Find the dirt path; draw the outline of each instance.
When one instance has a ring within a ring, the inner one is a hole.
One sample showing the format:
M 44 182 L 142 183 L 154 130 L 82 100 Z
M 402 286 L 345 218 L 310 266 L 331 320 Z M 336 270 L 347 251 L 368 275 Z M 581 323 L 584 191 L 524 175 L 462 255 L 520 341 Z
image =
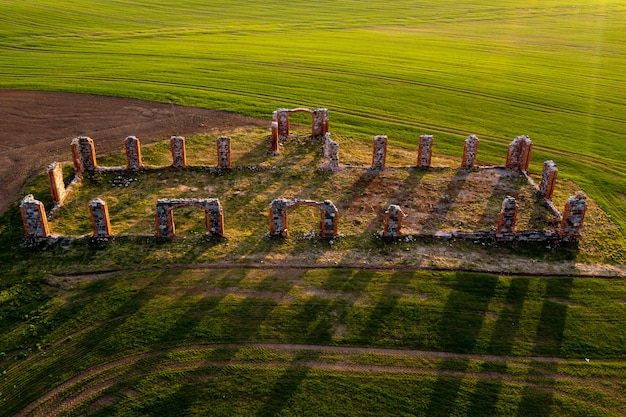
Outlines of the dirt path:
M 258 119 L 225 112 L 124 98 L 54 92 L 0 90 L 0 189 L 0 215 L 4 212 L 11 203 L 21 197 L 20 192 L 27 178 L 43 171 L 54 160 L 70 160 L 69 143 L 75 137 L 81 135 L 90 136 L 95 142 L 97 154 L 123 149 L 123 141 L 126 136 L 135 135 L 145 144 L 163 139 L 175 134 L 186 135 L 216 131 L 229 131 L 238 127 L 255 126 L 269 126 L 269 120 Z

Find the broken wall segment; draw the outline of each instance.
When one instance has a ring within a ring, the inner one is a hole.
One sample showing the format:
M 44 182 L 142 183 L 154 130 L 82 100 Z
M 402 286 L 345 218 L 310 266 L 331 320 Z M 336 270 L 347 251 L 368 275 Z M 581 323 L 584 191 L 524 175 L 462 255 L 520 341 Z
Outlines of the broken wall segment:
M 80 175 L 85 172 L 92 173 L 98 168 L 96 157 L 94 142 L 91 138 L 85 136 L 81 136 L 73 139 L 70 145 L 76 175 Z
M 293 109 L 281 108 L 273 112 L 272 118 L 272 122 L 276 122 L 276 129 L 274 129 L 274 124 L 272 124 L 272 143 L 282 140 L 286 140 L 288 138 L 290 131 L 290 127 L 289 116 L 294 113 L 300 112 L 309 113 L 312 117 L 312 122 L 311 135 L 314 137 L 318 137 L 322 138 L 328 131 L 329 125 L 329 121 L 328 110 L 325 108 L 319 108 L 312 110 L 304 108 L 297 108 Z M 272 149 L 277 153 L 277 150 Z
M 384 169 L 386 162 L 386 158 L 388 137 L 385 135 L 378 135 L 374 137 L 373 142 L 372 169 Z
M 383 237 L 389 237 L 393 238 L 402 236 L 401 230 L 402 224 L 403 219 L 406 215 L 402 210 L 400 206 L 391 204 L 387 209 L 384 214 L 384 220 Z
M 28 194 L 22 201 L 20 205 L 20 210 L 23 222 L 25 233 L 28 238 L 35 239 L 43 239 L 50 236 L 50 231 L 45 210 L 43 203 L 35 199 L 32 194 Z
M 170 140 L 171 144 L 171 150 L 173 161 L 172 166 L 176 168 L 183 168 L 187 167 L 187 163 L 185 143 L 185 137 L 181 136 L 171 136 Z
M 528 136 L 523 135 L 515 138 L 509 145 L 506 163 L 506 168 L 517 168 L 523 172 L 527 172 L 529 166 L 532 148 L 532 142 Z
M 203 199 L 195 198 L 186 199 L 182 198 L 180 199 L 161 199 L 157 200 L 155 217 L 156 227 L 156 233 L 158 237 L 169 238 L 175 236 L 175 225 L 174 221 L 173 210 L 178 207 L 185 206 L 199 207 L 205 211 L 205 224 L 208 236 L 213 237 L 224 237 L 223 212 L 222 207 L 218 199 L 214 198 Z
M 302 206 L 302 205 L 315 207 L 319 209 L 321 213 L 320 228 L 320 237 L 331 238 L 337 236 L 338 215 L 338 211 L 335 205 L 329 199 L 322 202 L 318 202 L 310 200 L 304 200 L 300 199 L 290 200 L 282 198 L 276 198 L 270 204 L 270 236 L 281 236 L 286 237 L 288 234 L 288 229 L 287 210 L 293 207 Z
M 508 195 L 503 201 L 502 206 L 497 222 L 496 235 L 510 235 L 515 233 L 515 226 L 517 218 L 518 206 L 515 198 Z
M 141 147 L 140 142 L 138 138 L 134 136 L 128 136 L 125 140 L 125 149 L 127 161 L 127 168 L 130 170 L 139 170 L 143 168 L 142 158 L 141 153 Z
M 328 168 L 334 172 L 338 170 L 339 166 L 338 158 L 339 144 L 333 141 L 329 132 L 327 132 L 324 136 L 323 152 L 325 157 L 328 159 Z
M 574 242 L 579 241 L 587 206 L 587 202 L 586 195 L 581 192 L 568 198 L 564 210 L 562 220 L 560 225 L 559 234 L 563 241 Z
M 419 140 L 418 155 L 417 162 L 417 166 L 424 168 L 430 167 L 432 154 L 433 136 L 431 135 L 420 135 Z
M 63 178 L 62 164 L 58 162 L 52 162 L 47 169 L 47 175 L 51 193 L 53 202 L 58 206 L 62 205 L 62 204 L 65 199 L 67 194 Z
M 109 213 L 107 204 L 99 198 L 96 198 L 89 203 L 89 207 L 92 226 L 93 233 L 92 236 L 99 239 L 112 237 Z
M 227 169 L 231 168 L 231 138 L 228 136 L 219 136 L 217 139 L 218 166 L 218 167 L 223 169 Z
M 465 168 L 470 168 L 474 165 L 477 154 L 479 142 L 479 138 L 475 135 L 471 135 L 464 141 L 464 149 L 462 158 L 462 162 L 461 166 Z
M 558 172 L 556 164 L 552 160 L 548 160 L 544 162 L 541 182 L 539 188 L 539 192 L 542 197 L 546 200 L 551 200 L 552 198 Z

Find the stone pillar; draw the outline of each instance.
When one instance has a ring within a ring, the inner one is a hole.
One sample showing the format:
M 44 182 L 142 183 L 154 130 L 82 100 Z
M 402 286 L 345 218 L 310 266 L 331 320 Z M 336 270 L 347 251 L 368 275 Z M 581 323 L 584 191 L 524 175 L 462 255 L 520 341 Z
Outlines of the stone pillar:
M 163 199 L 157 201 L 156 209 L 155 218 L 157 237 L 169 238 L 175 236 L 175 227 L 173 219 L 172 211 L 173 209 L 171 203 L 167 200 Z
M 506 168 L 517 168 L 524 172 L 528 170 L 532 148 L 532 143 L 527 135 L 517 137 L 510 143 L 506 163 Z
M 421 135 L 419 138 L 419 142 L 417 164 L 418 167 L 430 167 L 432 153 L 433 135 Z
M 329 120 L 328 114 L 328 110 L 324 108 L 319 108 L 312 111 L 312 136 L 317 137 L 323 137 L 328 132 Z
M 278 126 L 278 122 L 276 121 L 272 121 L 271 124 L 271 151 L 273 155 L 277 155 L 279 152 L 279 147 Z
M 213 236 L 224 237 L 224 216 L 222 207 L 218 199 L 207 199 L 204 205 L 206 214 L 205 218 L 207 233 L 208 236 Z
M 30 238 L 38 239 L 50 237 L 50 231 L 44 206 L 41 202 L 35 199 L 32 194 L 28 194 L 22 201 L 20 205 L 20 209 L 26 236 Z
M 555 185 L 557 176 L 558 170 L 553 160 L 548 160 L 544 162 L 542 174 L 542 179 L 539 187 L 539 191 L 542 197 L 546 200 L 551 200 Z
M 65 186 L 63 181 L 63 177 L 62 164 L 58 162 L 54 162 L 47 168 L 47 174 L 51 193 L 53 202 L 58 205 L 62 204 L 66 196 L 66 191 Z
M 89 207 L 94 238 L 108 238 L 112 236 L 108 207 L 106 203 L 98 197 L 90 202 Z
M 471 168 L 475 161 L 477 155 L 479 140 L 476 135 L 470 135 L 465 141 L 464 145 L 464 149 L 461 166 L 465 168 Z
M 273 200 L 270 204 L 270 236 L 281 236 L 286 237 L 288 232 L 287 219 L 287 215 L 286 211 L 290 204 L 289 200 L 281 198 Z
M 384 169 L 386 162 L 386 156 L 388 137 L 385 135 L 378 135 L 374 137 L 373 146 L 372 169 Z
M 338 156 L 339 144 L 331 140 L 331 136 L 328 131 L 324 136 L 324 143 L 323 147 L 324 155 L 328 160 L 329 165 L 329 169 L 334 172 L 338 170 L 339 166 L 338 160 Z
M 95 148 L 93 140 L 90 138 L 83 135 L 72 140 L 71 145 L 71 149 L 76 175 L 79 175 L 85 172 L 93 172 L 97 167 Z
M 277 126 L 278 140 L 286 140 L 289 135 L 289 110 L 284 108 L 276 110 L 273 114 L 273 121 L 277 121 Z
M 575 242 L 579 240 L 587 207 L 586 195 L 581 192 L 568 198 L 564 211 L 559 232 L 562 240 L 566 241 Z
M 400 206 L 391 204 L 387 209 L 384 214 L 384 222 L 383 237 L 398 237 L 402 235 L 401 230 L 403 218 L 407 215 L 401 210 Z
M 217 139 L 218 164 L 218 167 L 227 169 L 231 168 L 231 138 L 228 136 L 219 136 Z
M 515 226 L 518 207 L 517 203 L 514 197 L 507 196 L 503 201 L 501 211 L 498 218 L 496 231 L 496 235 L 511 235 L 515 233 Z
M 329 200 L 326 200 L 319 206 L 322 211 L 320 233 L 322 237 L 331 238 L 335 237 L 337 235 L 338 221 L 338 211 L 335 205 Z
M 178 168 L 183 168 L 187 166 L 186 152 L 185 145 L 185 137 L 179 136 L 172 136 L 170 140 L 171 140 L 171 149 L 173 160 L 172 166 Z
M 138 138 L 134 136 L 128 136 L 125 140 L 125 148 L 127 160 L 127 168 L 130 170 L 139 170 L 143 168 L 142 159 L 141 153 L 140 142 Z

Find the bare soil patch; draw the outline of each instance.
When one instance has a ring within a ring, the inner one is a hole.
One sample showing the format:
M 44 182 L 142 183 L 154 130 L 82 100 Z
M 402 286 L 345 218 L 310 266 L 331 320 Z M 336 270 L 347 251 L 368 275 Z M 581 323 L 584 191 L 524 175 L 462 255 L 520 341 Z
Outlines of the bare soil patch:
M 116 97 L 56 92 L 0 90 L 0 179 L 0 213 L 4 212 L 12 202 L 20 197 L 20 191 L 28 178 L 40 172 L 55 160 L 66 160 L 71 139 L 80 135 L 90 136 L 94 141 L 98 154 L 122 150 L 124 137 L 131 135 L 137 136 L 144 144 L 164 139 L 174 134 L 187 135 L 210 132 L 229 131 L 239 127 L 270 126 L 268 121 L 221 111 Z

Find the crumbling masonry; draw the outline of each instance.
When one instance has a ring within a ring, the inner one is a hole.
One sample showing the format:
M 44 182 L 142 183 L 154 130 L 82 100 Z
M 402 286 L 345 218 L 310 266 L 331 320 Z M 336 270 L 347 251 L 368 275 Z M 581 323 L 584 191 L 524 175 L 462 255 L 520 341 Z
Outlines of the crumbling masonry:
M 127 160 L 127 166 L 129 170 L 139 170 L 143 168 L 141 152 L 140 142 L 138 138 L 134 136 L 128 136 L 125 140 L 125 149 Z
M 34 199 L 33 195 L 29 194 L 22 201 L 20 205 L 20 209 L 26 236 L 32 239 L 42 239 L 50 236 L 50 231 L 44 206 L 40 201 Z
M 329 132 L 327 132 L 324 137 L 323 152 L 324 156 L 328 159 L 328 169 L 334 172 L 338 170 L 339 166 L 338 155 L 339 148 L 339 144 L 331 140 L 331 136 Z
M 418 156 L 417 161 L 417 166 L 424 168 L 430 167 L 432 154 L 433 136 L 431 135 L 421 135 L 419 138 Z
M 47 175 L 49 183 L 53 203 L 58 206 L 62 204 L 66 197 L 66 189 L 64 184 L 63 177 L 62 164 L 58 162 L 54 162 L 47 168 Z
M 322 202 L 317 202 L 309 200 L 304 200 L 300 199 L 290 200 L 282 198 L 278 198 L 273 200 L 270 204 L 270 236 L 281 236 L 286 237 L 288 233 L 287 210 L 291 208 L 304 205 L 318 208 L 321 212 L 320 229 L 320 237 L 331 238 L 337 236 L 338 215 L 338 211 L 335 205 L 329 199 Z
M 231 138 L 228 136 L 218 136 L 217 141 L 218 166 L 218 167 L 223 169 L 227 169 L 231 168 Z
M 497 221 L 496 235 L 511 235 L 515 233 L 515 227 L 518 208 L 517 202 L 514 197 L 509 196 L 504 199 L 502 204 L 502 208 Z
M 309 113 L 312 117 L 312 125 L 311 134 L 312 136 L 321 138 L 328 132 L 329 122 L 328 110 L 325 108 L 319 108 L 312 110 L 304 108 L 300 108 L 290 109 L 282 108 L 273 112 L 272 119 L 272 137 L 273 151 L 278 152 L 277 146 L 274 150 L 274 143 L 278 144 L 278 141 L 287 139 L 289 135 L 290 129 L 289 116 L 294 113 L 300 112 Z
M 558 170 L 553 160 L 548 160 L 544 162 L 541 182 L 539 188 L 539 192 L 542 197 L 546 200 L 551 200 L 555 185 L 557 176 Z
M 401 229 L 402 225 L 402 221 L 406 214 L 402 210 L 400 206 L 391 204 L 387 209 L 384 214 L 384 221 L 383 236 L 393 238 L 402 236 Z
M 374 137 L 373 142 L 372 169 L 384 169 L 386 162 L 386 158 L 388 137 L 385 135 L 378 135 Z
M 73 161 L 76 175 L 80 175 L 85 172 L 92 173 L 97 169 L 98 165 L 97 165 L 95 148 L 93 140 L 90 138 L 83 135 L 72 140 L 70 146 L 73 158 Z
M 461 166 L 465 168 L 470 168 L 474 165 L 478 150 L 479 138 L 475 135 L 471 135 L 464 141 L 464 149 L 463 153 Z
M 219 200 L 215 198 L 203 199 L 194 198 L 186 199 L 182 198 L 180 199 L 160 199 L 157 201 L 155 217 L 156 227 L 156 233 L 158 237 L 169 238 L 175 236 L 175 227 L 173 214 L 173 210 L 178 207 L 185 206 L 192 206 L 202 208 L 205 212 L 205 223 L 208 237 L 224 237 L 223 215 L 223 211 Z
M 173 161 L 172 166 L 176 168 L 183 168 L 187 166 L 186 150 L 185 145 L 185 137 L 179 136 L 172 136 L 170 140 L 171 144 L 171 150 Z
M 560 227 L 559 233 L 562 240 L 575 242 L 579 240 L 584 219 L 587 207 L 586 195 L 581 192 L 573 196 L 568 198 L 564 211 Z
M 106 203 L 98 197 L 90 202 L 89 207 L 93 232 L 92 237 L 101 239 L 104 238 L 108 238 L 112 236 L 108 207 Z
M 530 161 L 532 146 L 532 142 L 528 136 L 523 135 L 517 137 L 510 143 L 507 156 L 506 165 L 507 168 L 517 168 L 523 172 L 527 172 Z

